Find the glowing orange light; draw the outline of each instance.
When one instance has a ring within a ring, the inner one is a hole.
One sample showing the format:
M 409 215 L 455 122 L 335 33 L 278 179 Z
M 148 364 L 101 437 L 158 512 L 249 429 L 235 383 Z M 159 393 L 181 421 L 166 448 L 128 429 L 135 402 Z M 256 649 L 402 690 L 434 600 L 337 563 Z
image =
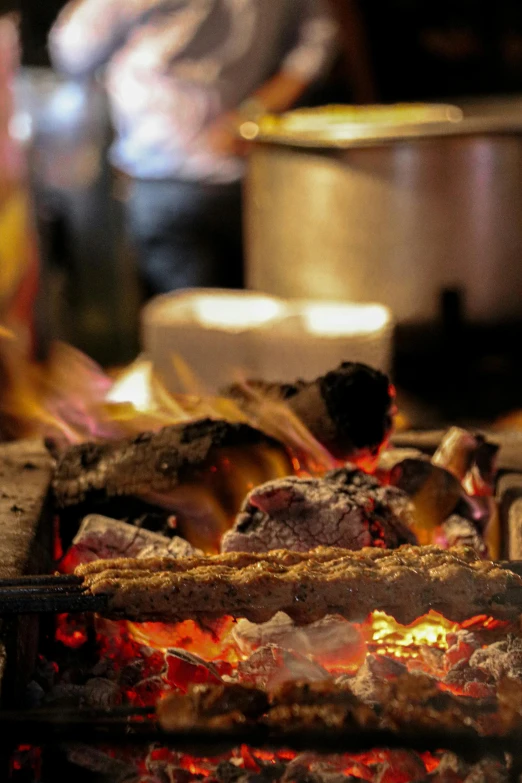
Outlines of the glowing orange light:
M 435 612 L 430 612 L 407 626 L 402 625 L 383 612 L 376 611 L 371 615 L 366 630 L 368 642 L 376 645 L 375 651 L 380 654 L 391 655 L 401 658 L 408 658 L 417 657 L 419 648 L 424 645 L 443 650 L 449 648 L 446 639 L 447 634 L 455 632 L 459 628 L 458 624 L 449 621 L 441 615 Z

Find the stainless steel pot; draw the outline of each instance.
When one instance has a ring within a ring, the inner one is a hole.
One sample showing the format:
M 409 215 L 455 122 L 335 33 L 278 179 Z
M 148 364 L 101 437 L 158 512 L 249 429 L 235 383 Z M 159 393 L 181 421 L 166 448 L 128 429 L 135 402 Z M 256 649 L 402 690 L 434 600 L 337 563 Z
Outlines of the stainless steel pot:
M 394 121 L 392 112 L 384 122 L 370 113 L 368 122 L 328 123 L 293 122 L 272 121 L 247 134 L 258 135 L 249 159 L 245 196 L 248 287 L 281 296 L 382 302 L 391 308 L 398 322 L 426 322 L 436 317 L 442 290 L 454 287 L 463 290 L 468 318 L 478 322 L 522 318 L 522 100 L 465 106 L 463 115 L 446 111 L 446 115 L 422 116 L 422 120 Z

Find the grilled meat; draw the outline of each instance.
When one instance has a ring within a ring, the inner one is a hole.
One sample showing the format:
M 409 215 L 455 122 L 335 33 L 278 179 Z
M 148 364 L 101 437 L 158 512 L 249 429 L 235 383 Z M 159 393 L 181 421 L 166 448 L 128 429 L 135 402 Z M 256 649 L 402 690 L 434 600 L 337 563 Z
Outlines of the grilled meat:
M 284 611 L 298 624 L 308 624 L 329 614 L 338 614 L 350 620 L 361 620 L 374 610 L 383 610 L 405 625 L 431 610 L 436 610 L 451 620 L 459 622 L 480 614 L 488 614 L 503 620 L 519 616 L 522 597 L 522 578 L 490 561 L 483 561 L 469 548 L 442 550 L 436 547 L 404 546 L 397 550 L 365 549 L 355 552 L 339 549 L 317 549 L 310 553 L 298 553 L 285 550 L 256 555 L 243 553 L 175 559 L 161 558 L 107 561 L 80 566 L 76 572 L 84 578 L 85 587 L 93 594 L 107 595 L 107 616 L 144 621 L 152 620 L 172 622 L 193 618 L 229 615 L 246 618 L 254 622 L 265 622 L 279 611 Z
M 262 690 L 247 685 L 229 684 L 193 686 L 187 694 L 170 694 L 159 703 L 157 709 L 160 722 L 163 728 L 170 731 L 192 729 L 234 729 L 253 721 L 278 732 L 322 731 L 330 729 L 352 731 L 359 729 L 377 728 L 403 732 L 424 730 L 473 731 L 480 735 L 497 734 L 517 724 L 517 719 L 508 722 L 497 701 L 479 702 L 475 699 L 455 696 L 441 690 L 431 678 L 417 674 L 405 674 L 394 682 L 383 682 L 381 700 L 373 709 L 359 700 L 347 686 L 340 686 L 330 681 L 309 683 L 305 682 L 285 683 L 268 697 Z
M 193 686 L 186 695 L 176 691 L 158 702 L 157 710 L 161 725 L 167 731 L 203 728 L 228 728 L 246 723 L 250 719 L 256 719 L 268 709 L 268 697 L 263 691 L 249 685 L 231 684 Z

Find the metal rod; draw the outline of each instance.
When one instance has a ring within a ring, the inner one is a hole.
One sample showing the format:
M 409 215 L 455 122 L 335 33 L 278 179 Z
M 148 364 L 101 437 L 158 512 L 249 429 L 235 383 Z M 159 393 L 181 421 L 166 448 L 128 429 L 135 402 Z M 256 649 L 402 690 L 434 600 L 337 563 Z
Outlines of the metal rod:
M 0 588 L 9 587 L 19 587 L 37 585 L 41 586 L 62 585 L 81 585 L 83 582 L 83 577 L 72 574 L 54 574 L 52 575 L 47 574 L 43 575 L 32 575 L 12 578 L 0 579 Z
M 30 576 L 0 580 L 0 615 L 13 614 L 30 614 L 37 613 L 106 611 L 108 605 L 108 595 L 93 595 L 83 590 L 83 578 L 75 575 L 54 575 Z M 520 604 L 522 613 L 522 587 L 516 585 L 493 597 L 492 602 L 501 605 L 511 604 L 516 605 Z M 508 570 L 512 570 L 522 576 L 522 561 L 499 561 L 497 565 Z M 484 611 L 488 613 L 488 608 L 484 606 Z
M 75 594 L 69 594 L 42 592 L 36 595 L 0 595 L 0 615 L 27 614 L 89 612 L 102 612 L 108 608 L 108 595 L 94 595 L 81 593 Z
M 9 598 L 19 596 L 22 598 L 27 596 L 56 595 L 73 595 L 85 593 L 85 589 L 82 584 L 68 584 L 44 585 L 40 585 L 6 586 L 0 585 L 0 598 Z
M 455 752 L 463 758 L 475 761 L 486 755 L 502 755 L 508 752 L 519 758 L 522 746 L 522 734 L 512 734 L 505 737 L 484 737 L 466 732 L 423 731 L 419 732 L 397 732 L 347 727 L 343 730 L 316 731 L 310 730 L 288 731 L 274 731 L 261 724 L 242 727 L 237 730 L 226 731 L 193 729 L 166 733 L 158 726 L 155 720 L 132 721 L 128 719 L 106 717 L 93 720 L 50 721 L 26 718 L 22 721 L 7 719 L 0 720 L 0 729 L 4 738 L 37 745 L 75 741 L 86 743 L 142 744 L 159 743 L 164 746 L 202 756 L 215 755 L 217 746 L 224 751 L 246 743 L 250 748 L 287 749 L 298 751 L 311 750 L 323 753 L 338 753 L 361 752 L 372 749 L 403 748 L 420 751 L 446 750 Z

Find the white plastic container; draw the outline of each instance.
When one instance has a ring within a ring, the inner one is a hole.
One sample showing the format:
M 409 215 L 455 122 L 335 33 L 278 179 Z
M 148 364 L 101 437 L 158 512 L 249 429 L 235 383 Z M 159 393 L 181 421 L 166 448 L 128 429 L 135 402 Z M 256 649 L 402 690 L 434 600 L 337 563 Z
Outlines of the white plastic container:
M 144 350 L 170 390 L 174 392 L 188 391 L 184 381 L 179 377 L 174 359 L 179 358 L 193 373 L 207 393 L 214 393 L 239 378 L 258 378 L 268 381 L 292 382 L 299 378 L 310 380 L 336 367 L 343 361 L 361 361 L 388 373 L 391 361 L 393 323 L 390 311 L 383 305 L 318 302 L 307 300 L 285 300 L 250 291 L 229 291 L 213 289 L 191 289 L 158 297 L 149 302 L 142 312 L 142 337 Z

